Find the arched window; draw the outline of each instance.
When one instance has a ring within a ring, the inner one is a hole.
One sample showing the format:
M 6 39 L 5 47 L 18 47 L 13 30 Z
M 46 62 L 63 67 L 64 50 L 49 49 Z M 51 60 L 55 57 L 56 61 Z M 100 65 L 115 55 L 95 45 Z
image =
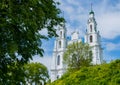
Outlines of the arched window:
M 59 48 L 61 48 L 61 41 L 59 41 Z
M 64 33 L 64 39 L 65 37 L 65 31 Z
M 57 79 L 59 79 L 59 75 L 57 75 Z
M 92 25 L 90 25 L 90 32 L 92 32 Z
M 60 65 L 60 55 L 58 55 L 57 60 L 57 65 Z
M 60 31 L 60 35 L 62 38 L 62 31 Z
M 90 43 L 93 42 L 93 38 L 91 34 L 90 39 Z

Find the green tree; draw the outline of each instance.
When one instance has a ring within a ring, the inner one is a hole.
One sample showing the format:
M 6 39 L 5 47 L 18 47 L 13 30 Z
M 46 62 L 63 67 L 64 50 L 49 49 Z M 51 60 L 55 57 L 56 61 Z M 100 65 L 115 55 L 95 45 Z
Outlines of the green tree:
M 23 84 L 27 81 L 25 81 L 25 76 L 23 64 L 20 63 L 20 62 L 14 61 L 16 62 L 12 62 L 8 65 L 7 66 L 7 72 L 5 75 L 4 73 L 0 75 L 1 80 L 0 81 L 0 85 L 20 85 L 20 83 Z M 4 75 L 5 77 L 2 79 L 2 78 Z M 1 73 L 2 73 L 2 72 L 1 71 Z
M 75 42 L 73 43 L 69 45 L 68 45 L 67 49 L 64 54 L 64 58 L 63 59 L 65 64 L 67 65 L 68 69 L 69 69 L 72 70 L 70 69 L 74 70 L 72 69 L 78 70 L 82 67 L 85 66 L 89 66 L 92 60 L 92 53 L 90 48 L 88 44 L 85 44 L 81 42 Z
M 60 23 L 64 21 L 64 19 L 60 17 L 60 9 L 57 8 L 57 2 L 55 2 L 52 0 L 0 0 L 0 74 L 1 74 L 0 78 L 0 82 L 5 82 L 9 80 L 9 78 L 7 74 L 9 71 L 8 65 L 12 65 L 13 63 L 20 62 L 18 65 L 22 65 L 22 64 L 28 62 L 31 58 L 32 60 L 32 56 L 37 55 L 43 56 L 43 49 L 41 48 L 42 42 L 41 40 L 50 38 L 53 36 L 57 36 L 56 33 L 55 27 L 56 25 L 60 25 Z M 41 34 L 40 31 L 43 29 L 47 29 L 48 35 Z M 17 66 L 19 67 L 21 66 Z
M 25 74 L 26 74 L 26 81 L 29 82 L 32 85 L 33 83 L 35 83 L 35 85 L 43 85 L 44 84 L 45 85 L 48 79 L 49 79 L 48 71 L 47 68 L 43 64 L 40 63 L 30 63 L 25 65 Z M 42 84 L 42 83 L 44 83 Z

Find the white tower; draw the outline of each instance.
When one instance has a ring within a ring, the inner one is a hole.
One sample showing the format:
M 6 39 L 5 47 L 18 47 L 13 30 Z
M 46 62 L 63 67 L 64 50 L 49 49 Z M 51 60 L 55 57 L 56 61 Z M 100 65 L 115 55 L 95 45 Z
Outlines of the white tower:
M 51 68 L 51 82 L 52 82 L 57 79 L 61 77 L 65 71 L 63 63 L 63 55 L 66 48 L 67 43 L 66 34 L 66 30 L 65 25 L 63 22 L 62 26 L 59 26 L 57 31 L 58 35 L 58 36 L 55 41 L 54 43 L 53 58 Z
M 89 14 L 89 20 L 88 18 L 87 28 L 85 36 L 85 43 L 88 43 L 91 47 L 91 48 L 93 55 L 92 63 L 95 64 L 101 64 L 102 62 L 102 53 L 101 42 L 101 38 L 98 30 L 97 29 L 97 24 L 94 16 L 95 16 L 93 11 L 91 7 L 91 10 Z

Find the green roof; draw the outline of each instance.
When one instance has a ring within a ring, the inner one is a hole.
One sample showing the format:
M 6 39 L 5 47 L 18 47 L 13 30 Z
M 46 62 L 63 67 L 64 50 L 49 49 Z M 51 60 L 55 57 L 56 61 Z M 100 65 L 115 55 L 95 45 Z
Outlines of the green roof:
M 88 13 L 90 14 L 94 14 L 94 12 L 92 10 Z

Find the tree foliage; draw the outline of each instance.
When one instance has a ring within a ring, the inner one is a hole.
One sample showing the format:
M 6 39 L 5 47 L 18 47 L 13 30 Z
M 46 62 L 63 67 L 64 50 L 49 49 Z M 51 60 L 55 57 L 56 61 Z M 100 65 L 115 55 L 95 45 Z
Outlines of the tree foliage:
M 24 73 L 24 67 L 23 67 L 23 64 L 21 64 L 20 62 L 16 62 L 16 61 L 15 62 L 11 62 L 9 65 L 7 65 L 7 69 L 5 67 L 4 70 L 5 72 L 2 71 L 0 70 L 1 75 L 0 75 L 0 85 L 20 85 L 20 83 L 25 83 L 25 73 Z M 6 71 L 7 70 L 7 71 Z M 5 74 L 6 73 L 6 74 Z
M 75 71 L 77 72 L 70 74 L 72 73 L 67 73 L 60 79 L 50 84 L 51 85 L 120 85 L 120 60 L 116 60 L 114 61 L 110 62 L 112 63 L 99 65 L 94 66 L 81 68 L 79 71 Z
M 53 36 L 57 36 L 56 33 L 55 26 L 59 24 L 64 21 L 63 18 L 60 17 L 60 10 L 56 7 L 57 5 L 57 3 L 52 0 L 0 0 L 0 74 L 2 75 L 0 80 L 2 83 L 4 79 L 4 83 L 5 82 L 9 80 L 7 76 L 8 76 L 7 73 L 9 73 L 9 65 L 16 64 L 14 63 L 19 62 L 20 67 L 23 63 L 25 63 L 31 59 L 33 58 L 31 57 L 38 54 L 41 56 L 43 56 L 43 50 L 41 47 L 41 43 L 42 45 L 41 39 L 47 39 Z M 48 35 L 41 34 L 40 31 L 44 29 L 47 29 Z
M 67 64 L 68 68 L 69 69 L 73 69 L 71 70 L 75 69 L 78 70 L 82 67 L 85 66 L 89 66 L 92 60 L 92 53 L 88 44 L 85 44 L 81 42 L 75 42 L 69 45 L 68 46 L 66 52 L 65 51 L 64 56 L 63 60 L 64 58 L 64 63 Z
M 30 83 L 32 85 L 34 82 L 35 84 L 36 85 L 43 85 L 44 84 L 45 85 L 48 79 L 49 79 L 48 70 L 47 69 L 43 64 L 39 63 L 30 63 L 25 65 L 25 69 L 26 79 L 25 77 L 26 81 L 26 82 Z

